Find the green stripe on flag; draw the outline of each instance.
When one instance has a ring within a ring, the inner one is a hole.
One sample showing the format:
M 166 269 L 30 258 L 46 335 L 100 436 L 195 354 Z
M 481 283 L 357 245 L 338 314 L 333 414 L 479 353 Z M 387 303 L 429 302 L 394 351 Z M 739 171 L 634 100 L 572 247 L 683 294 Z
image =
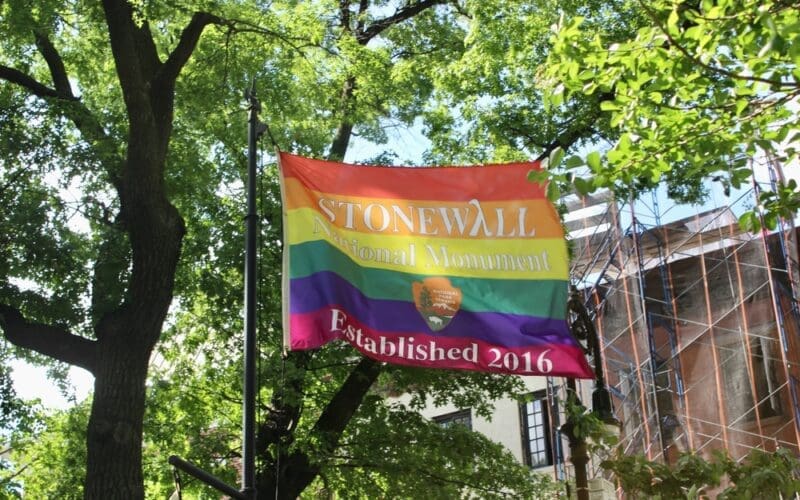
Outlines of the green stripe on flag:
M 510 280 L 479 278 L 448 277 L 453 286 L 462 290 L 462 309 L 475 312 L 494 312 L 556 318 L 566 318 L 567 282 L 562 280 Z M 424 275 L 361 267 L 340 250 L 324 241 L 314 241 L 290 246 L 290 278 L 300 278 L 326 271 L 334 272 L 360 289 L 365 296 L 372 299 L 403 300 L 413 302 L 412 283 L 430 277 Z

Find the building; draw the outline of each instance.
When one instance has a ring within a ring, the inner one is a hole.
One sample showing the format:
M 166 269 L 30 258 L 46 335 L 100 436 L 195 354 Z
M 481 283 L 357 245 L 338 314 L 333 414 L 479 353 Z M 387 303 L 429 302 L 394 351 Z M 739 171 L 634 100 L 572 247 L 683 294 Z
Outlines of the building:
M 800 453 L 800 329 L 798 235 L 792 221 L 779 221 L 778 229 L 754 234 L 739 229 L 737 214 L 754 205 L 763 183 L 755 182 L 751 188 L 709 210 L 687 213 L 666 223 L 656 195 L 647 203 L 623 204 L 604 194 L 569 202 L 566 222 L 573 245 L 572 281 L 579 288 L 601 338 L 603 362 L 617 417 L 622 423 L 622 445 L 627 454 L 640 453 L 653 460 L 672 463 L 681 451 L 692 450 L 709 457 L 712 450 L 726 450 L 735 458 L 741 458 L 754 448 L 773 450 L 780 446 Z M 522 406 L 512 401 L 498 402 L 497 413 L 491 423 L 473 420 L 468 409 L 446 408 L 430 409 L 426 415 L 440 422 L 459 421 L 507 446 L 521 461 L 561 479 L 570 479 L 569 449 L 558 429 L 563 420 L 558 401 L 564 399 L 564 380 L 530 379 L 528 383 L 534 402 Z M 774 183 L 782 174 L 776 165 L 765 165 L 763 182 Z M 580 384 L 581 400 L 591 402 L 591 383 Z M 589 478 L 599 475 L 598 464 L 590 464 Z
M 651 459 L 671 463 L 681 450 L 693 450 L 705 455 L 722 448 L 738 459 L 754 448 L 769 450 L 781 447 L 798 451 L 800 443 L 798 395 L 800 314 L 797 301 L 797 233 L 791 221 L 780 221 L 778 231 L 753 234 L 740 230 L 733 206 L 712 209 L 662 225 L 654 200 L 651 224 L 629 207 L 628 225 L 622 224 L 619 205 L 606 200 L 598 218 L 576 218 L 574 222 L 584 224 L 584 235 L 575 240 L 574 278 L 579 282 L 603 343 L 604 365 L 618 416 L 623 423 L 623 442 L 627 453 L 642 453 Z M 741 195 L 734 203 L 752 202 L 760 187 L 755 183 L 753 189 Z

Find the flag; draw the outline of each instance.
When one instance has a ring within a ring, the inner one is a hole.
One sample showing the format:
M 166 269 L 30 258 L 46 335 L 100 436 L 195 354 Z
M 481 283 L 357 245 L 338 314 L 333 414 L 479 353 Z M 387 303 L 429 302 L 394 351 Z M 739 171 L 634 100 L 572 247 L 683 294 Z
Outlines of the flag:
M 541 185 L 526 181 L 529 170 L 539 168 L 536 162 L 466 167 L 394 167 L 351 165 L 279 153 L 284 220 L 283 305 L 284 342 L 289 350 L 315 349 L 337 338 L 347 341 L 367 357 L 394 364 L 521 374 L 593 378 L 593 373 L 567 325 L 568 254 L 560 220 Z

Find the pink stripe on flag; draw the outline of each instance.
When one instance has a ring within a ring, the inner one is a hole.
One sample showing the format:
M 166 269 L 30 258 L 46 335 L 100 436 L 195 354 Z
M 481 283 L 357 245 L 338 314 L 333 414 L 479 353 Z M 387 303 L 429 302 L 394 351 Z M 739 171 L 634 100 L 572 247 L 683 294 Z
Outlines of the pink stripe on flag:
M 319 347 L 333 339 L 344 339 L 369 358 L 394 364 L 474 370 L 523 375 L 558 376 L 593 379 L 594 375 L 579 346 L 562 344 L 540 344 L 511 348 L 495 345 L 476 339 L 460 337 L 442 337 L 426 333 L 412 334 L 375 331 L 363 325 L 339 309 L 332 308 L 314 313 L 291 315 L 291 349 L 311 349 Z

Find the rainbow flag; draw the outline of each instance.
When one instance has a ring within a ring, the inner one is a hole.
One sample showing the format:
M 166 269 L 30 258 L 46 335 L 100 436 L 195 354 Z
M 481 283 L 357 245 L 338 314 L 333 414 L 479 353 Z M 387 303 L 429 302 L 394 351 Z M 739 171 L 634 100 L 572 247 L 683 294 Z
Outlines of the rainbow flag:
M 467 167 L 392 167 L 349 165 L 279 153 L 284 217 L 283 312 L 285 345 L 290 350 L 314 349 L 336 339 L 344 339 L 368 357 L 394 364 L 521 374 L 593 378 L 593 373 L 566 323 L 568 257 L 562 226 L 542 187 L 527 181 L 527 173 L 539 165 L 531 163 Z

